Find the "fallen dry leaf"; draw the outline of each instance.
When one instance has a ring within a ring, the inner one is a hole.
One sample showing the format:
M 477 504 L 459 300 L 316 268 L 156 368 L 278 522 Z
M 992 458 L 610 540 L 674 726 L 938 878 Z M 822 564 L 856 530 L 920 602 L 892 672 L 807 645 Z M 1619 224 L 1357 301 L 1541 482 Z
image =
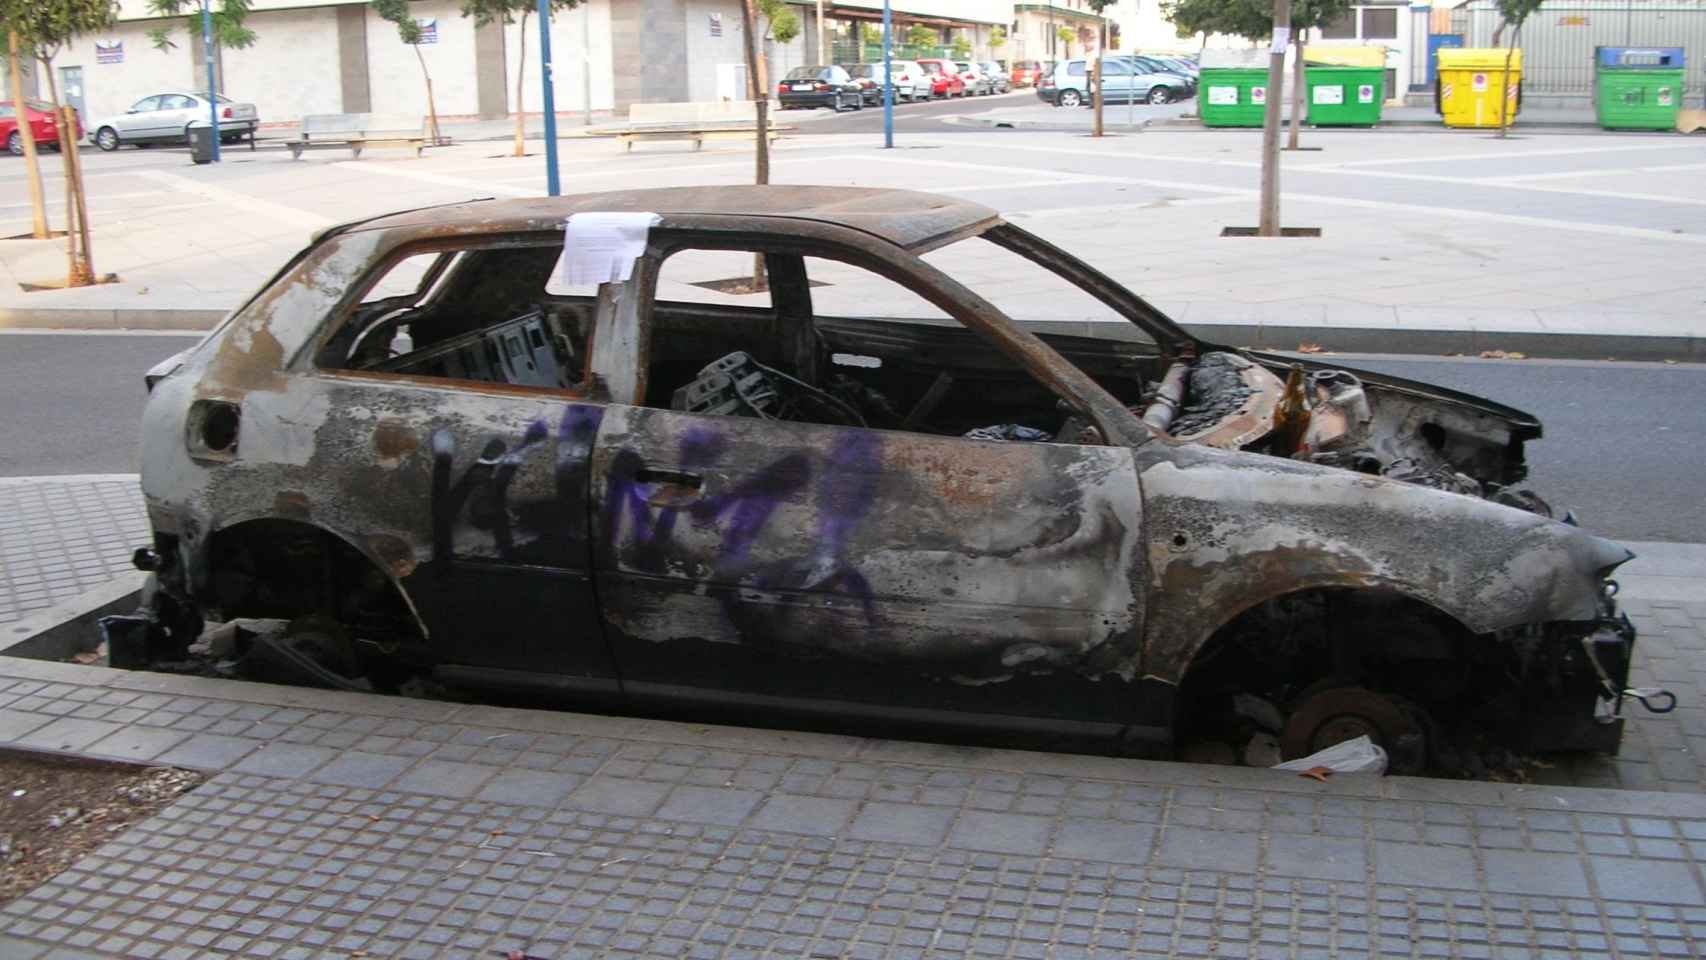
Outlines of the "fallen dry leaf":
M 1322 766 L 1316 766 L 1300 773 L 1299 776 L 1316 780 L 1325 784 L 1333 773 L 1332 769 Z
M 1324 353 L 1324 348 L 1317 344 L 1311 343 L 1301 343 L 1297 349 L 1297 352 L 1309 354 Z

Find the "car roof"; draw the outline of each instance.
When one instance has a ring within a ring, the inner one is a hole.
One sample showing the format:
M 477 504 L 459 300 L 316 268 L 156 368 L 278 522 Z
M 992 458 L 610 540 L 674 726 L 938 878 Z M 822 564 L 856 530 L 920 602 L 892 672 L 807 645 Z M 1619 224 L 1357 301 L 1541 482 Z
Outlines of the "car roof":
M 664 218 L 663 226 L 702 226 L 705 218 L 766 218 L 832 225 L 856 230 L 918 253 L 966 235 L 980 233 L 1002 221 L 995 209 L 964 200 L 910 190 L 799 185 L 733 186 L 663 188 L 496 201 L 479 201 L 406 211 L 365 221 L 350 229 L 369 230 L 431 228 L 436 234 L 446 230 L 473 233 L 536 230 L 580 212 L 652 212 Z

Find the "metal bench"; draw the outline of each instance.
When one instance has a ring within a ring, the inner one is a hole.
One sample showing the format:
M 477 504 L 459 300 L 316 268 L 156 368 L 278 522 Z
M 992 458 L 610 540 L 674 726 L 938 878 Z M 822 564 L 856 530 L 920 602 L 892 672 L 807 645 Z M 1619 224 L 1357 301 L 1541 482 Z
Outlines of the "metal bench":
M 363 149 L 369 146 L 411 146 L 418 158 L 426 141 L 422 118 L 405 115 L 363 114 L 326 114 L 305 116 L 297 139 L 285 142 L 294 159 L 300 158 L 303 151 L 310 148 L 345 146 L 351 149 L 354 158 L 359 159 Z

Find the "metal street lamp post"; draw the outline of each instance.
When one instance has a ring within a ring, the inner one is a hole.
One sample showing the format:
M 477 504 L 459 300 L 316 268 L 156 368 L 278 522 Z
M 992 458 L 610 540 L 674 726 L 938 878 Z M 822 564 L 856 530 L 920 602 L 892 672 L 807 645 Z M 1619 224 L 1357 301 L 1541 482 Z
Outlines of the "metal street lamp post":
M 882 37 L 884 73 L 884 148 L 893 148 L 893 114 L 894 92 L 892 74 L 892 14 L 890 0 L 884 0 L 883 9 L 883 33 Z
M 537 0 L 538 19 L 541 51 L 541 79 L 543 91 L 543 101 L 545 152 L 547 167 L 547 187 L 549 196 L 560 196 L 560 182 L 558 166 L 557 133 L 554 100 L 554 76 L 550 37 L 550 15 L 549 0 Z
M 209 93 L 209 116 L 212 136 L 211 153 L 211 160 L 217 163 L 220 159 L 220 138 L 214 49 L 210 0 L 201 0 L 202 26 L 202 35 Z

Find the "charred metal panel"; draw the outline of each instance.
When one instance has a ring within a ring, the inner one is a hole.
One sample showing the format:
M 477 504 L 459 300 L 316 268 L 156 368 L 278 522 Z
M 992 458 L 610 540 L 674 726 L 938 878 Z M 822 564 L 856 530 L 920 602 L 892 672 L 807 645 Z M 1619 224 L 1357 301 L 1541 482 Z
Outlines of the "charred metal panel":
M 877 699 L 909 687 L 998 685 L 1022 675 L 1123 679 L 1134 677 L 1142 610 L 1139 496 L 1129 450 L 1032 443 L 988 443 L 901 433 L 613 407 L 605 417 L 595 456 L 596 558 L 601 603 L 626 680 L 718 685 L 765 692 L 819 693 L 849 699 Z M 864 686 L 873 672 L 887 678 L 875 688 Z
M 1596 619 L 1602 571 L 1631 557 L 1628 550 L 1565 524 L 1473 497 L 1272 457 L 1198 447 L 1151 444 L 1138 452 L 1148 526 L 1152 603 L 1143 672 L 1147 675 L 1177 683 L 1195 652 L 1222 623 L 1258 602 L 1303 589 L 1338 586 L 1389 590 L 1421 600 L 1452 617 L 1473 633 L 1484 634 L 1523 624 Z

